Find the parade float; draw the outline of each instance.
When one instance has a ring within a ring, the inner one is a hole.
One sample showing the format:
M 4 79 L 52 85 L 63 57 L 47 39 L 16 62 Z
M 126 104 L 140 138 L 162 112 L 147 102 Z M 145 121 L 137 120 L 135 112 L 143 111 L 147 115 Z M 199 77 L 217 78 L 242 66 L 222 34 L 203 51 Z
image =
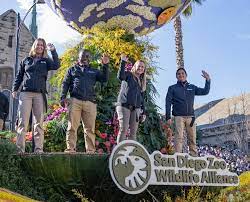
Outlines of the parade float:
M 172 136 L 171 130 L 164 124 L 164 120 L 158 113 L 154 95 L 156 91 L 153 85 L 152 79 L 157 70 L 154 61 L 155 52 L 157 48 L 146 38 L 140 38 L 160 28 L 182 13 L 190 4 L 192 0 L 93 0 L 89 1 L 77 0 L 45 0 L 48 7 L 71 27 L 85 36 L 83 41 L 76 46 L 68 49 L 61 57 L 61 67 L 51 81 L 53 85 L 60 86 L 66 71 L 77 59 L 78 51 L 83 48 L 90 50 L 93 55 L 93 60 L 91 64 L 95 69 L 99 67 L 99 58 L 102 53 L 107 53 L 111 58 L 109 83 L 96 86 L 98 110 L 96 125 L 96 143 L 97 153 L 90 155 L 84 153 L 84 140 L 82 127 L 78 131 L 78 152 L 74 154 L 64 154 L 65 144 L 65 134 L 67 126 L 67 109 L 60 107 L 57 99 L 50 101 L 49 110 L 45 122 L 45 133 L 44 154 L 27 153 L 23 155 L 16 155 L 14 145 L 1 139 L 2 160 L 9 163 L 1 167 L 3 175 L 0 185 L 12 190 L 42 201 L 73 201 L 77 200 L 90 201 L 89 197 L 95 201 L 154 201 L 156 196 L 166 201 L 170 198 L 176 198 L 178 194 L 185 192 L 190 188 L 178 186 L 169 186 L 165 187 L 151 186 L 141 194 L 131 196 L 119 190 L 111 178 L 108 166 L 110 154 L 115 147 L 118 130 L 118 123 L 114 111 L 114 106 L 119 88 L 119 83 L 116 76 L 121 53 L 125 53 L 134 60 L 143 59 L 148 67 L 148 79 L 146 95 L 146 102 L 147 118 L 145 123 L 141 125 L 138 134 L 138 141 L 151 153 L 157 150 L 169 154 L 173 153 L 171 146 L 166 140 L 171 140 Z M 192 190 L 189 198 L 194 199 L 200 190 Z M 32 151 L 32 141 L 29 142 L 27 151 Z M 218 189 L 213 190 L 218 194 Z M 10 141 L 16 141 L 12 137 Z

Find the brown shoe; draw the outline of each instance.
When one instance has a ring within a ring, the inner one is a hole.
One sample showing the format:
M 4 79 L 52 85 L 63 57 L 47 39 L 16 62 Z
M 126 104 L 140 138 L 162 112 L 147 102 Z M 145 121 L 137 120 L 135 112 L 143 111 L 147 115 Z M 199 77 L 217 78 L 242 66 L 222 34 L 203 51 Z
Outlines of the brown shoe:
M 65 149 L 65 151 L 63 152 L 68 153 L 75 153 L 77 152 L 73 149 Z

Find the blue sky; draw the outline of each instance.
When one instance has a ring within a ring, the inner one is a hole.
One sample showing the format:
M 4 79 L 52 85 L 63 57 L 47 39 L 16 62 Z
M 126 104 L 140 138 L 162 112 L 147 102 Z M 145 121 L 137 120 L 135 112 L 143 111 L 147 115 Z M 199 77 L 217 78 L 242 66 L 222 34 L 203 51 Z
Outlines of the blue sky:
M 232 0 L 207 0 L 200 6 L 195 6 L 192 16 L 188 19 L 183 19 L 183 34 L 185 66 L 188 73 L 188 81 L 199 86 L 204 86 L 204 80 L 201 76 L 201 70 L 205 70 L 210 73 L 212 80 L 211 90 L 209 95 L 196 98 L 196 103 L 204 103 L 224 97 L 229 97 L 241 94 L 243 92 L 250 92 L 250 57 L 249 53 L 250 45 L 250 0 L 237 0 L 237 2 Z M 155 77 L 156 81 L 156 86 L 160 95 L 157 99 L 157 104 L 164 110 L 164 104 L 168 86 L 176 83 L 175 73 L 176 69 L 174 36 L 173 23 L 169 23 L 162 28 L 155 31 L 152 35 L 152 42 L 159 47 L 158 55 L 159 57 L 157 61 L 160 68 L 159 75 Z M 0 0 L 0 14 L 8 9 L 12 8 L 17 11 L 23 16 L 25 9 L 23 9 L 30 0 Z M 62 51 L 65 43 L 70 43 L 59 39 L 57 27 L 53 32 L 52 28 L 43 28 L 44 25 L 40 25 L 43 33 L 50 32 L 45 38 L 49 38 L 51 42 L 55 43 L 62 53 Z M 67 33 L 76 36 L 77 38 L 78 34 L 71 30 L 67 29 Z M 38 17 L 43 19 L 48 18 L 48 16 L 40 14 Z M 45 5 L 41 5 L 45 10 L 48 9 Z M 29 24 L 29 19 L 28 17 L 25 24 Z

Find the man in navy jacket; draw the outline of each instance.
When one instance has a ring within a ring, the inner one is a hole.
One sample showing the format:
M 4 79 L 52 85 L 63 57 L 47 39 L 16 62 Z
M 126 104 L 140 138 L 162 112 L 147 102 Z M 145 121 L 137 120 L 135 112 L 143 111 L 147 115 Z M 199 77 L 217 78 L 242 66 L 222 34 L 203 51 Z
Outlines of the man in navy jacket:
M 101 59 L 102 67 L 102 71 L 91 67 L 89 63 L 90 63 L 91 53 L 87 50 L 81 50 L 79 54 L 78 62 L 74 66 L 69 68 L 62 85 L 61 102 L 62 106 L 68 105 L 69 112 L 69 116 L 68 125 L 66 136 L 66 142 L 67 148 L 64 152 L 76 152 L 77 132 L 81 119 L 84 127 L 85 148 L 87 153 L 95 153 L 95 123 L 97 112 L 96 97 L 94 87 L 96 82 L 107 82 L 108 78 L 108 69 L 109 57 L 104 54 Z M 70 101 L 66 98 L 68 91 L 70 94 Z
M 189 145 L 189 151 L 191 155 L 195 156 L 197 155 L 196 144 L 196 127 L 194 123 L 195 118 L 194 115 L 194 107 L 193 109 L 195 95 L 207 95 L 210 90 L 210 77 L 208 73 L 202 70 L 202 75 L 206 80 L 204 88 L 200 88 L 194 85 L 187 82 L 186 77 L 187 79 L 187 74 L 184 68 L 179 68 L 176 73 L 177 83 L 173 85 L 168 88 L 168 92 L 166 98 L 166 119 L 168 124 L 170 125 L 172 124 L 171 115 L 171 105 L 172 107 L 172 114 L 174 118 L 176 130 L 175 139 L 175 152 L 182 152 L 184 128 L 186 128 Z

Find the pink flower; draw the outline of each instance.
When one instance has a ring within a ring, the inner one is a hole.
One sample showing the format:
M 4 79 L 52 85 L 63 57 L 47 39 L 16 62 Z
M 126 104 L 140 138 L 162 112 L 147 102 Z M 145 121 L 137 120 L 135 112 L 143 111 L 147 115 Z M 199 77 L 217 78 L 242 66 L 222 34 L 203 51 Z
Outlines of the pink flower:
M 112 145 L 116 143 L 114 137 L 111 136 L 109 139 L 109 140 Z
M 95 142 L 96 147 L 97 146 L 99 146 L 99 141 L 97 139 Z
M 102 139 L 106 139 L 107 138 L 107 134 L 106 133 L 102 133 L 99 135 Z
M 103 149 L 101 148 L 97 150 L 98 154 L 103 154 Z
M 104 142 L 104 145 L 108 148 L 110 148 L 111 144 L 109 141 L 105 141 L 107 142 Z
M 114 128 L 114 135 L 117 136 L 118 136 L 119 130 L 118 128 Z

